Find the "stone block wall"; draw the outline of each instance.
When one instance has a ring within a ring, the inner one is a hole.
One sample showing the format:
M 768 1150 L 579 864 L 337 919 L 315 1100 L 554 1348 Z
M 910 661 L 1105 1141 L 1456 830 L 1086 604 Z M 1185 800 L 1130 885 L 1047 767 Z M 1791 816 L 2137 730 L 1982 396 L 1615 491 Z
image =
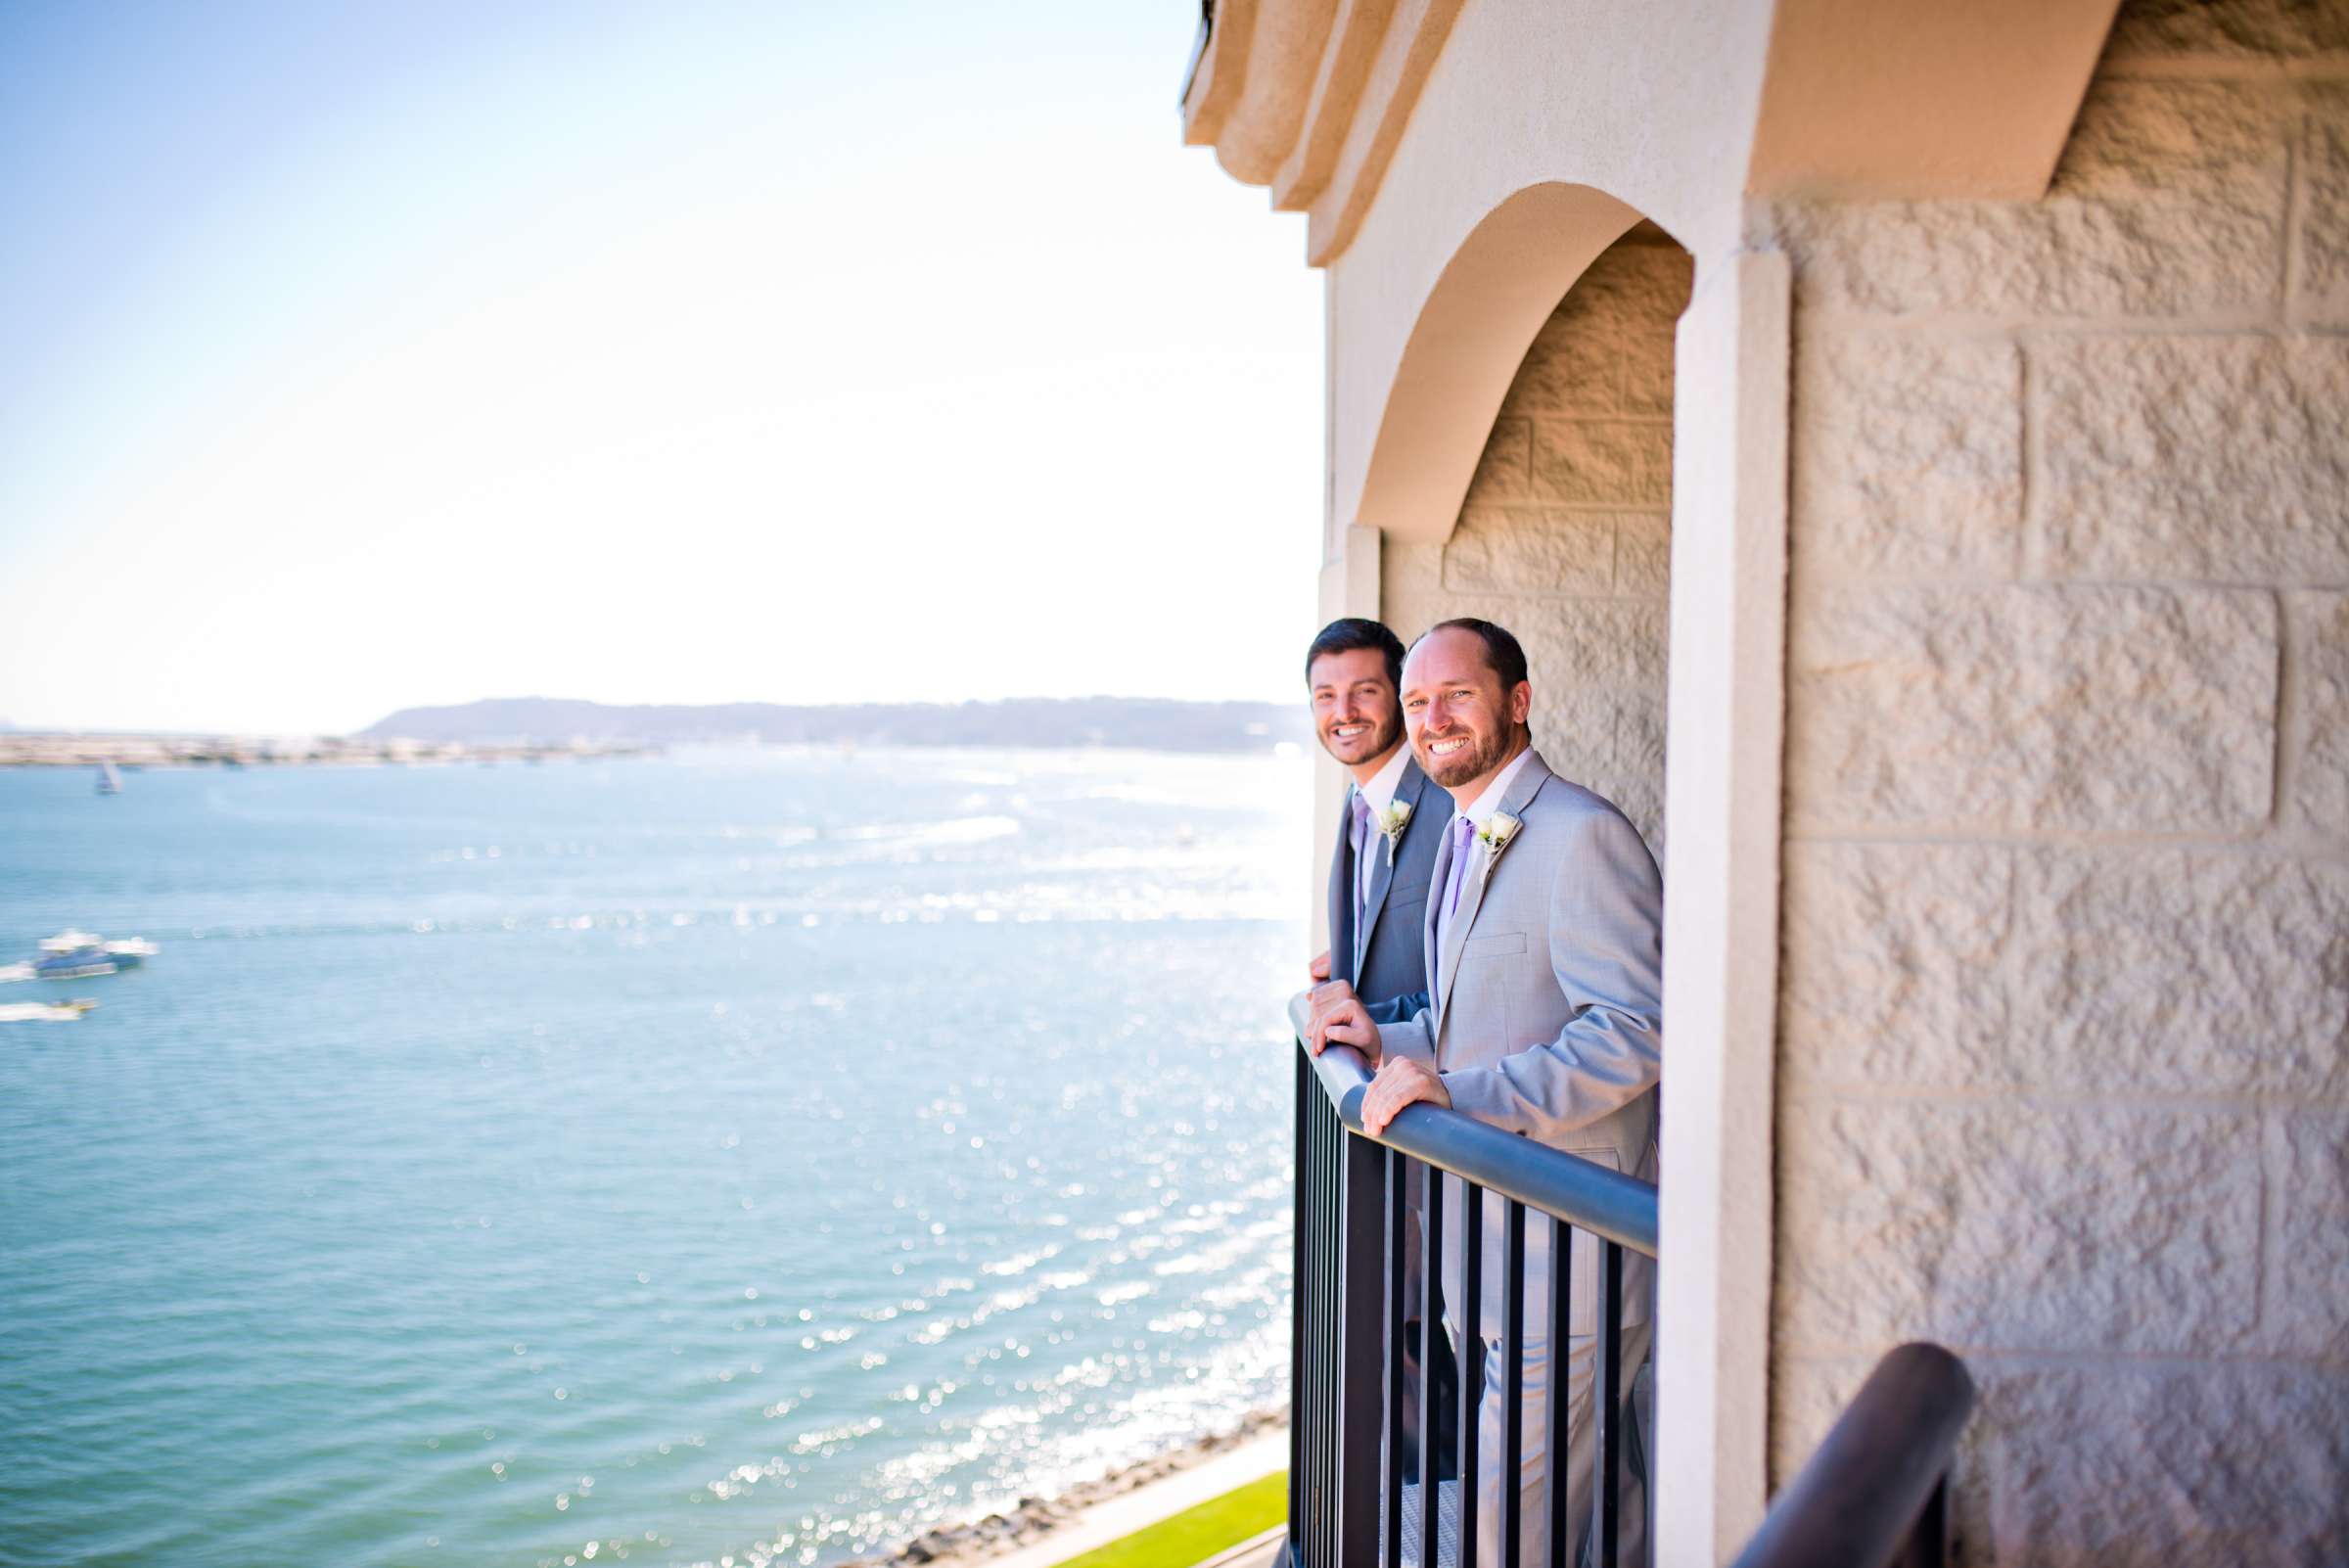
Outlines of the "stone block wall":
M 1451 537 L 1444 545 L 1385 544 L 1382 561 L 1383 617 L 1407 641 L 1435 621 L 1479 616 L 1509 627 L 1526 646 L 1536 697 L 1532 722 L 1536 745 L 1555 770 L 1618 803 L 1662 856 L 1674 332 L 1690 291 L 1692 258 L 1659 232 L 1644 225 L 1596 259 L 1539 331 L 1508 392 Z
M 1789 253 L 1796 287 L 1772 1434 L 1773 1476 L 1789 1476 L 1880 1353 L 1906 1338 L 1937 1338 L 1964 1356 L 1984 1393 L 1961 1456 L 1957 1514 L 1966 1563 L 2104 1564 L 2349 1562 L 2349 3 L 2152 0 L 2124 7 L 2049 195 L 2037 204 L 1791 205 L 1758 215 L 1756 239 Z

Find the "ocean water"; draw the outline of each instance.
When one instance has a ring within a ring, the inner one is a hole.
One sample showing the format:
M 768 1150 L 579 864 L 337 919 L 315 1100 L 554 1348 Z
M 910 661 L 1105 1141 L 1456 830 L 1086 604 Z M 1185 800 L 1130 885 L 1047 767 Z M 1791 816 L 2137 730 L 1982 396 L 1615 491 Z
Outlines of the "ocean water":
M 1302 759 L 899 751 L 723 753 L 538 767 L 143 771 L 102 800 L 84 772 L 0 770 L 0 963 L 69 923 L 162 945 L 145 969 L 111 978 L 0 986 L 0 1001 L 87 994 L 102 1005 L 77 1023 L 0 1023 L 0 1564 L 830 1564 L 941 1523 L 1061 1488 L 1233 1422 L 1286 1395 L 1290 1082 L 1280 1002 L 1299 977 L 1309 827 Z

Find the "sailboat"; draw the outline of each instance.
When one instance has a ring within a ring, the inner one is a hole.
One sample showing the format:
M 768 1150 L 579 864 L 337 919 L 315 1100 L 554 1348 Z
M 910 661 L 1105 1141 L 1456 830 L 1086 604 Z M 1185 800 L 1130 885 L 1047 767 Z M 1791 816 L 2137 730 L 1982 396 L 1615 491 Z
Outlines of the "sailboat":
M 121 793 L 121 781 L 118 769 L 111 761 L 100 763 L 100 770 L 94 791 L 101 796 L 114 796 Z

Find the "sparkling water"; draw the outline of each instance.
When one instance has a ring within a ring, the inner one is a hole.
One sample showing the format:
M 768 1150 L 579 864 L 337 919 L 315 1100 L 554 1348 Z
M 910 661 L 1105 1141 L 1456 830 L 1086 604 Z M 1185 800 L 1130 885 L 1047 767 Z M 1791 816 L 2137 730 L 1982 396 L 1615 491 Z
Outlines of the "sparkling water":
M 1300 979 L 1310 853 L 1301 758 L 826 750 L 528 766 L 143 771 L 107 799 L 79 771 L 0 771 L 0 963 L 69 924 L 162 945 L 144 969 L 110 978 L 0 986 L 0 999 L 96 997 L 80 1022 L 0 1024 L 0 1564 L 828 1563 L 1144 1458 L 1285 1397 L 1290 1078 L 1281 1000 Z

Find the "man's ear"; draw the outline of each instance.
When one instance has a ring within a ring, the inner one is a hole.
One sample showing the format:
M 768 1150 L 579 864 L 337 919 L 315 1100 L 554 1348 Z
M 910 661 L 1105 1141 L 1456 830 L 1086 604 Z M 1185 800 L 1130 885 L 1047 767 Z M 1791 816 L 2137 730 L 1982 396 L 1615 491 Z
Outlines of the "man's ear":
M 1531 699 L 1531 681 L 1521 681 L 1515 685 L 1510 694 L 1510 715 L 1514 723 L 1523 724 L 1530 715 Z

